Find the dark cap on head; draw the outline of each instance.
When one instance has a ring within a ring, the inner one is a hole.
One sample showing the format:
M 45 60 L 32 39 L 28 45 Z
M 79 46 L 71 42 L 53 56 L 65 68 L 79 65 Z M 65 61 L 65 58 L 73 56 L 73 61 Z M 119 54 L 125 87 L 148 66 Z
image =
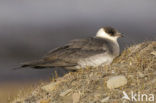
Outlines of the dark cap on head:
M 104 31 L 110 35 L 113 36 L 123 37 L 123 35 L 117 31 L 117 30 L 112 27 L 108 26 L 110 27 L 103 27 Z
M 103 27 L 103 29 L 104 29 L 106 33 L 110 34 L 111 36 L 115 36 L 115 35 L 117 32 L 117 30 L 112 27 Z

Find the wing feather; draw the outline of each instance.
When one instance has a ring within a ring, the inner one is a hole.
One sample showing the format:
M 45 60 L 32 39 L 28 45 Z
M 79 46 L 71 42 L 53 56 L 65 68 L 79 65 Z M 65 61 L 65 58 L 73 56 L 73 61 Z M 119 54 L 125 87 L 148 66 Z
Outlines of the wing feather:
M 76 66 L 78 61 L 81 59 L 87 58 L 88 57 L 93 56 L 97 54 L 107 52 L 106 49 L 107 51 L 107 41 L 104 41 L 106 40 L 100 38 L 96 38 L 92 37 L 92 38 L 81 39 L 77 39 L 70 42 L 64 46 L 63 46 L 59 48 L 57 48 L 48 53 L 47 55 L 40 59 L 42 60 L 39 60 L 43 62 L 36 63 L 35 61 L 35 65 L 37 66 L 46 67 L 65 67 Z

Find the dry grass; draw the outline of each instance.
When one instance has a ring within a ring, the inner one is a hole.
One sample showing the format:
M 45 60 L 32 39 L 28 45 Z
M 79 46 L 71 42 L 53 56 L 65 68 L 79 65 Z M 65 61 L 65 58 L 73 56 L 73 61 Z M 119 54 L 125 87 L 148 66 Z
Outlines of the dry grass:
M 154 41 L 152 42 L 146 42 L 136 45 L 132 46 L 129 48 L 125 49 L 122 53 L 120 57 L 116 58 L 112 64 L 104 67 L 90 68 L 83 69 L 77 72 L 72 72 L 67 74 L 63 77 L 62 78 L 58 78 L 54 81 L 46 85 L 42 86 L 38 86 L 38 88 L 30 95 L 23 100 L 22 99 L 21 103 L 25 102 L 26 103 L 34 103 L 44 101 L 48 101 L 45 103 L 72 103 L 72 101 L 76 100 L 74 97 L 75 94 L 80 96 L 79 103 L 101 103 L 102 100 L 108 99 L 107 103 L 131 103 L 128 101 L 122 100 L 122 96 L 123 96 L 122 92 L 125 91 L 130 95 L 131 91 L 138 93 L 137 92 L 156 95 L 156 86 L 155 88 L 156 82 L 156 55 L 153 54 L 153 52 L 156 52 L 156 42 Z M 123 75 L 127 78 L 128 82 L 128 84 L 119 88 L 111 90 L 107 88 L 106 81 L 111 77 L 117 75 Z M 18 98 L 22 98 L 24 96 L 22 96 Z M 146 102 L 140 102 L 143 103 L 148 103 Z
M 33 84 L 29 83 L 3 83 L 5 84 L 1 84 L 0 87 L 0 103 L 10 103 L 11 101 L 19 99 L 19 96 L 22 100 L 21 96 L 24 97 L 29 94 L 34 90 L 34 88 Z

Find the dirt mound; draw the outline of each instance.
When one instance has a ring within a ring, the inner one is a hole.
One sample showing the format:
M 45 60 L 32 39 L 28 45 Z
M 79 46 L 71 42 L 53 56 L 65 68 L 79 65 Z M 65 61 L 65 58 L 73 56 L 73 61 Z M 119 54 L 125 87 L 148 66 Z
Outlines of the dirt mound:
M 136 45 L 130 47 L 124 50 L 120 56 L 114 60 L 112 64 L 108 66 L 103 67 L 91 68 L 82 69 L 81 71 L 68 73 L 63 77 L 55 79 L 55 81 L 42 85 L 37 88 L 28 96 L 23 98 L 22 96 L 13 102 L 16 103 L 128 103 L 134 101 L 141 101 L 142 103 L 146 103 L 152 101 L 153 99 L 153 95 L 155 95 L 156 97 L 156 41 L 149 41 L 151 42 L 146 42 Z M 130 96 L 127 98 L 122 98 L 124 94 Z M 135 98 L 131 98 L 132 93 L 136 94 Z M 142 95 L 145 94 L 147 95 Z

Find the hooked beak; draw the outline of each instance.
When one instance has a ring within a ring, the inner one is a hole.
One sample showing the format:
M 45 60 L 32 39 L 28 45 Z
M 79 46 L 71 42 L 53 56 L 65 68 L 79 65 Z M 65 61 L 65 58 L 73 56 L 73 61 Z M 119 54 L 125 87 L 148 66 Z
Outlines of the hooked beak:
M 117 36 L 120 37 L 124 37 L 124 35 L 120 33 L 118 33 Z

